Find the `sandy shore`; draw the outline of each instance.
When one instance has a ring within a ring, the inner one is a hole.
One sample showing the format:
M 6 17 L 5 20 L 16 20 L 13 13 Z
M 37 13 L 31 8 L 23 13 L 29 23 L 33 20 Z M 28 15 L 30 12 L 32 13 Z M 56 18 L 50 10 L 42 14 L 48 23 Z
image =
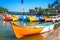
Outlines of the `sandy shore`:
M 52 32 L 47 36 L 42 40 L 60 40 L 60 25 L 57 29 Z

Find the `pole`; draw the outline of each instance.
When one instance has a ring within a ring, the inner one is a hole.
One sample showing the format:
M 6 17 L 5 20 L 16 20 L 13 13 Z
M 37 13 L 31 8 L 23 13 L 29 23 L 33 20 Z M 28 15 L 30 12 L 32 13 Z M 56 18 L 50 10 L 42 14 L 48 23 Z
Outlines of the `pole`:
M 24 10 L 23 6 L 24 0 L 21 0 L 22 8 L 22 13 L 23 15 L 23 10 Z

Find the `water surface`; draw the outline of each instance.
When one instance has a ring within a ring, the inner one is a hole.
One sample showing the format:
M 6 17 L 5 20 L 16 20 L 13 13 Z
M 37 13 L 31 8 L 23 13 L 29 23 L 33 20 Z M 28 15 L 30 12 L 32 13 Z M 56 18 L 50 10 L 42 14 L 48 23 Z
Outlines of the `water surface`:
M 18 39 L 16 38 L 12 29 L 12 27 L 9 21 L 0 21 L 0 40 L 41 40 L 45 37 L 40 34 L 28 36 Z M 22 23 L 24 22 L 16 21 L 18 22 L 13 22 L 15 23 L 19 25 L 19 26 L 22 25 L 27 26 L 25 25 L 29 26 L 38 25 L 40 23 L 38 22 L 34 22 L 32 23 L 28 22 Z

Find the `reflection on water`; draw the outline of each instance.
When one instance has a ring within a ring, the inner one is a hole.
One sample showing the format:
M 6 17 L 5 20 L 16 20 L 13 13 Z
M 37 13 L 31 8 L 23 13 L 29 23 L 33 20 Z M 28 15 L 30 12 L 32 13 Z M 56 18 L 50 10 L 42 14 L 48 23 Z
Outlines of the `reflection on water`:
M 10 22 L 4 21 L 0 21 L 0 40 L 7 40 L 12 39 L 16 39 L 16 38 L 12 30 L 12 28 Z
M 19 40 L 42 40 L 44 37 L 40 34 L 36 34 L 38 35 L 33 35 L 25 37 L 18 39 Z
M 0 40 L 42 40 L 44 37 L 40 34 L 28 36 L 18 39 L 16 38 L 12 29 L 12 27 L 9 21 L 1 21 L 0 24 Z M 29 26 L 38 25 L 40 23 L 38 22 L 25 22 L 16 21 L 13 23 L 20 25 L 22 25 L 27 26 L 25 25 Z

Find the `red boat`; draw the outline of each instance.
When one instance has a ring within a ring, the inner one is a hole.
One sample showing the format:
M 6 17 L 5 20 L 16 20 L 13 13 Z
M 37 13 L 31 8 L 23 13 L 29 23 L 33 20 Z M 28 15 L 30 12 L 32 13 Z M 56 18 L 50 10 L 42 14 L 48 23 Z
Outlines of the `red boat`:
M 12 21 L 12 18 L 7 16 L 6 14 L 4 17 L 5 22 L 6 21 Z

